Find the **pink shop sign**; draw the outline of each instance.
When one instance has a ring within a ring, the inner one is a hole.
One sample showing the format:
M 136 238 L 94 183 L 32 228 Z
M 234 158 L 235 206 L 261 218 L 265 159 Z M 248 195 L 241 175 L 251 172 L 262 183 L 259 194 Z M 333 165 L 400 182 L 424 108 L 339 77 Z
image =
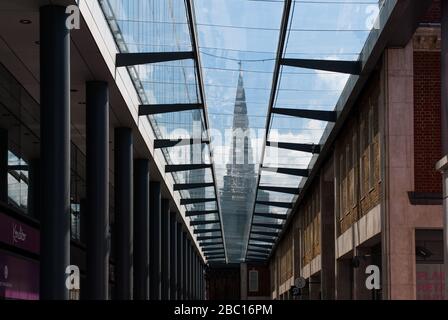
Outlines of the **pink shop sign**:
M 38 230 L 24 223 L 10 217 L 0 212 L 0 242 L 37 254 L 41 253 L 40 252 L 40 234 Z
M 28 300 L 39 300 L 39 262 L 32 260 L 23 258 L 0 251 L 0 300 L 5 299 Z

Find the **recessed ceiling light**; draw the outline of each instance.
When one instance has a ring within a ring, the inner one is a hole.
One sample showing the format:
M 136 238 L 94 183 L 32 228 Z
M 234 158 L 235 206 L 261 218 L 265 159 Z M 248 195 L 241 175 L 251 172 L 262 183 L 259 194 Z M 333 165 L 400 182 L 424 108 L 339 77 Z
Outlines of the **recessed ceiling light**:
M 23 19 L 19 21 L 22 25 L 23 24 L 27 25 L 32 23 L 32 21 L 27 19 Z

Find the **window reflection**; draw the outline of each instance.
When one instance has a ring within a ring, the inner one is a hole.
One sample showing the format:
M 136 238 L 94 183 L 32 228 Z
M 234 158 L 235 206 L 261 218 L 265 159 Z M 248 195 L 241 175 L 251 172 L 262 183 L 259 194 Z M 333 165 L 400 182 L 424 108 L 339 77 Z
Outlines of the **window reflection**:
M 28 170 L 28 164 L 22 159 L 17 156 L 12 152 L 8 150 L 8 204 L 19 209 L 24 213 L 28 213 L 28 185 L 29 181 Z

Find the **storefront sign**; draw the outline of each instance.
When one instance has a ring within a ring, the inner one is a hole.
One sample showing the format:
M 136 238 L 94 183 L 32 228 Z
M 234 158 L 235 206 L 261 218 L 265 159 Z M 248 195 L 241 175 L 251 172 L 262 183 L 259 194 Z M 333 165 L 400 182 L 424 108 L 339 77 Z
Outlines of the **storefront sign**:
M 35 261 L 24 258 L 20 258 L 9 254 L 0 250 L 0 299 L 35 300 L 39 300 L 39 263 Z
M 0 241 L 9 245 L 37 254 L 39 254 L 40 250 L 40 242 L 39 231 L 35 229 L 4 214 L 0 213 Z
M 444 279 L 443 264 L 424 264 L 418 263 L 416 266 L 416 288 L 417 300 L 444 300 Z

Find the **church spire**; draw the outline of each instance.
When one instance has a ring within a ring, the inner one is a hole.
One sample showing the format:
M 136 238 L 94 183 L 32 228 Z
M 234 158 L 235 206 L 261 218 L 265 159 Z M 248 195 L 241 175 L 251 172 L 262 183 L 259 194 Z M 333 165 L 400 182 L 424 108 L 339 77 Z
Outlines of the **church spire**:
M 233 129 L 241 129 L 244 131 L 248 129 L 248 124 L 247 109 L 245 91 L 244 85 L 243 76 L 241 65 L 241 60 L 239 63 L 239 69 L 240 69 L 239 73 L 237 89 L 234 110 Z

